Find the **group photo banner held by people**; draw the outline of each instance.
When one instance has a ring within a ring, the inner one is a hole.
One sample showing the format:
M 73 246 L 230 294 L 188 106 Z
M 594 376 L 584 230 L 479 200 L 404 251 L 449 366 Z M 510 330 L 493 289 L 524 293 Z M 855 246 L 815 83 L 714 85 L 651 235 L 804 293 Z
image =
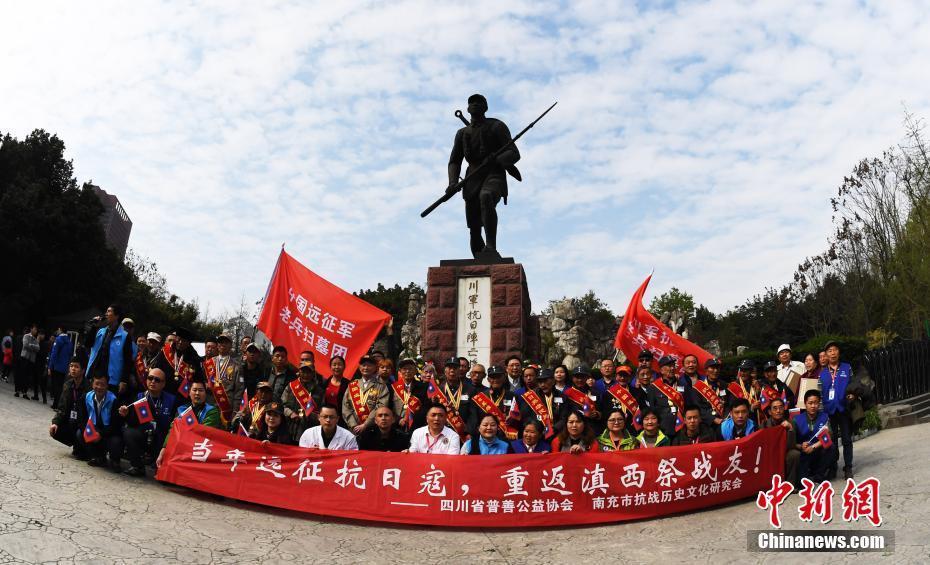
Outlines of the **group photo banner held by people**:
M 735 441 L 595 454 L 502 455 L 477 457 L 427 454 L 318 450 L 263 443 L 202 425 L 174 425 L 157 478 L 162 481 L 234 499 L 319 515 L 371 521 L 461 527 L 559 526 L 614 522 L 657 517 L 752 498 L 770 486 L 772 475 L 784 472 L 785 433 L 780 429 L 765 429 Z
M 290 362 L 296 363 L 301 350 L 311 350 L 319 358 L 328 360 L 336 355 L 346 360 L 345 374 L 353 375 L 359 360 L 368 350 L 383 326 L 391 318 L 389 314 L 325 280 L 289 255 L 282 248 L 264 300 L 257 326 L 273 343 L 287 347 Z M 326 377 L 331 375 L 329 362 L 316 363 L 316 371 Z
M 651 351 L 654 357 L 653 363 L 655 369 L 659 359 L 666 356 L 675 360 L 677 369 L 681 369 L 683 359 L 688 355 L 695 355 L 698 359 L 698 367 L 704 367 L 706 361 L 712 358 L 711 354 L 664 325 L 643 306 L 643 297 L 653 275 L 649 275 L 634 294 L 622 319 L 622 323 L 615 338 L 614 347 L 624 353 L 628 359 L 636 359 L 641 351 Z

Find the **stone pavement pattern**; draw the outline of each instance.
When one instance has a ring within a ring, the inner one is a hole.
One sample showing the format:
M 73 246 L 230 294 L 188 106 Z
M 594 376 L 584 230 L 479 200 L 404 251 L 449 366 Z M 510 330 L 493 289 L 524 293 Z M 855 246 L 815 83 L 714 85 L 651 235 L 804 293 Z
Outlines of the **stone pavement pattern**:
M 882 480 L 881 505 L 885 528 L 896 531 L 896 548 L 893 554 L 746 553 L 746 530 L 768 528 L 767 515 L 750 501 L 685 515 L 645 521 L 545 530 L 474 530 L 462 532 L 409 526 L 389 527 L 342 521 L 323 521 L 311 515 L 283 511 L 227 500 L 111 473 L 70 458 L 70 451 L 47 436 L 51 410 L 39 403 L 12 397 L 12 386 L 0 383 L 0 419 L 5 429 L 0 435 L 0 563 L 83 562 L 144 564 L 178 561 L 188 563 L 276 562 L 307 563 L 411 562 L 502 563 L 649 563 L 676 560 L 722 563 L 757 561 L 773 563 L 851 562 L 883 560 L 897 563 L 930 561 L 930 468 L 930 423 L 885 431 L 856 443 L 857 479 L 875 475 Z M 868 529 L 868 524 L 850 525 L 841 520 L 842 481 L 836 481 L 832 529 Z M 794 495 L 781 507 L 784 529 L 803 528 L 797 516 L 798 497 Z

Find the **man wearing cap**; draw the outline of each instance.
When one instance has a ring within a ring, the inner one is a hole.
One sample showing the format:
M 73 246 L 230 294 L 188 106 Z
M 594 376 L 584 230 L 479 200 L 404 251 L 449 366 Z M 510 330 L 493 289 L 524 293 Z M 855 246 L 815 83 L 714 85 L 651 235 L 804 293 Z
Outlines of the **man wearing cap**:
M 135 387 L 137 392 L 146 390 L 146 379 L 149 369 L 154 367 L 155 360 L 159 353 L 162 345 L 162 339 L 159 333 L 153 332 L 149 332 L 144 338 L 144 343 L 139 346 L 135 358 L 135 369 L 137 382 Z
M 549 441 L 559 433 L 564 427 L 567 414 L 565 400 L 561 392 L 554 389 L 554 373 L 552 369 L 544 368 L 539 371 L 539 375 L 536 379 L 536 387 L 523 393 L 517 400 L 523 426 L 528 422 L 535 420 L 541 422 L 545 431 L 544 439 Z
M 228 424 L 232 419 L 235 412 L 239 409 L 245 386 L 245 382 L 241 374 L 241 360 L 232 354 L 232 340 L 230 336 L 223 334 L 216 336 L 217 352 L 216 356 L 204 360 L 203 367 L 210 395 L 220 412 L 224 422 Z
M 314 370 L 314 364 L 302 364 L 297 371 L 298 378 L 289 383 L 282 394 L 283 414 L 287 428 L 292 438 L 299 439 L 305 430 L 319 424 L 318 413 L 324 402 L 324 384 L 321 378 Z
M 289 383 L 297 378 L 296 372 L 288 365 L 288 352 L 285 346 L 281 345 L 277 345 L 273 349 L 271 360 L 271 366 L 264 380 L 271 384 L 273 391 L 273 400 L 277 402 L 281 401 L 284 392 Z
M 243 382 L 244 389 L 249 398 L 255 397 L 257 388 L 257 384 L 263 380 L 264 368 L 262 363 L 263 353 L 260 347 L 255 342 L 251 342 L 246 346 L 245 353 L 245 360 L 241 367 L 240 372 Z M 234 409 L 238 409 L 238 406 L 234 404 Z
M 376 376 L 376 361 L 366 354 L 359 362 L 360 377 L 350 381 L 343 400 L 342 413 L 344 421 L 348 429 L 356 435 L 366 427 L 375 423 L 369 417 L 377 407 L 390 405 L 390 388 Z
M 757 384 L 753 382 L 751 374 L 755 368 L 755 364 L 750 359 L 744 359 L 738 366 L 737 375 L 736 379 L 729 383 L 727 387 L 727 397 L 726 408 L 729 413 L 737 399 L 745 399 L 749 402 L 750 408 L 750 414 L 755 414 L 761 404 L 758 399 Z
M 761 385 L 759 397 L 760 401 L 760 410 L 765 414 L 767 410 L 767 405 L 773 398 L 781 398 L 786 407 L 790 410 L 795 404 L 795 395 L 787 385 L 777 378 L 777 374 L 778 362 L 770 361 L 763 366 L 763 379 Z
M 844 468 L 844 477 L 848 479 L 853 477 L 853 461 L 852 424 L 848 408 L 848 403 L 854 400 L 856 396 L 846 391 L 853 375 L 851 367 L 848 363 L 840 362 L 840 353 L 839 344 L 835 341 L 829 341 L 825 346 L 827 365 L 823 367 L 820 376 L 820 381 L 823 403 L 823 411 L 828 415 L 833 436 L 841 438 L 843 450 Z
M 635 419 L 638 412 L 646 407 L 646 394 L 642 389 L 630 386 L 632 371 L 628 365 L 620 365 L 615 370 L 616 380 L 603 395 L 602 412 L 608 414 L 615 409 L 621 409 L 625 415 L 625 428 L 629 433 L 634 435 L 639 433 L 639 424 Z
M 170 431 L 177 419 L 190 408 L 198 424 L 216 428 L 221 428 L 220 412 L 215 406 L 207 402 L 207 386 L 203 381 L 197 380 L 192 383 L 190 389 L 190 403 L 183 404 L 177 408 L 175 417 L 169 425 L 168 431 L 162 444 L 155 463 L 157 467 L 161 466 Z M 144 476 L 144 470 L 131 467 L 126 473 L 132 476 Z
M 255 437 L 261 430 L 264 425 L 264 411 L 273 400 L 273 389 L 269 382 L 263 381 L 257 384 L 255 396 L 249 401 L 249 405 L 238 412 L 233 421 L 232 426 L 233 431 L 237 430 L 240 423 L 247 429 L 250 437 Z
M 669 356 L 663 356 L 659 361 L 661 377 L 651 384 L 646 394 L 647 402 L 652 409 L 656 411 L 659 421 L 659 425 L 664 434 L 669 437 L 674 437 L 678 430 L 684 426 L 684 417 L 683 410 L 686 404 L 694 404 L 692 386 L 681 386 L 675 374 L 675 359 Z
M 500 432 L 510 440 L 516 439 L 517 435 L 516 430 L 507 423 L 511 415 L 516 416 L 519 412 L 519 408 L 514 409 L 515 399 L 512 391 L 505 388 L 505 382 L 507 378 L 507 370 L 497 365 L 492 365 L 488 370 L 489 387 L 486 391 L 475 393 L 472 399 L 472 408 L 471 419 L 467 422 L 469 430 L 475 430 L 485 414 L 491 414 L 497 418 L 500 426 Z
M 122 308 L 116 304 L 112 304 L 107 308 L 105 316 L 106 325 L 96 332 L 88 361 L 86 374 L 90 379 L 99 374 L 107 375 L 109 390 L 120 396 L 128 394 L 134 370 L 133 347 L 132 339 L 124 328 L 119 323 L 123 313 Z
M 726 384 L 719 379 L 720 361 L 714 357 L 705 362 L 706 379 L 694 384 L 692 397 L 696 406 L 700 409 L 702 421 L 708 426 L 716 427 L 720 425 L 727 416 L 727 398 L 728 394 Z
M 604 401 L 603 396 L 596 390 L 589 388 L 587 381 L 591 376 L 591 370 L 586 365 L 578 365 L 571 373 L 572 386 L 566 387 L 562 393 L 566 400 L 565 417 L 567 418 L 571 411 L 580 411 L 587 419 L 596 434 L 602 433 L 605 425 L 602 421 Z
M 449 189 L 458 183 L 463 159 L 469 162 L 465 177 L 477 167 L 484 165 L 480 172 L 470 178 L 462 193 L 465 202 L 467 226 L 470 232 L 470 247 L 475 258 L 484 253 L 499 257 L 496 249 L 497 215 L 495 208 L 501 197 L 507 203 L 506 171 L 519 180 L 519 173 L 513 165 L 521 158 L 516 145 L 511 144 L 508 149 L 503 149 L 512 139 L 505 122 L 484 116 L 488 109 L 487 99 L 478 93 L 468 97 L 468 111 L 471 117 L 470 124 L 457 131 L 448 165 Z M 495 152 L 502 150 L 491 162 L 487 162 Z M 482 226 L 487 240 L 482 238 Z
M 192 331 L 186 328 L 179 327 L 173 332 L 177 339 L 172 343 L 167 343 L 162 347 L 161 351 L 155 361 L 155 366 L 163 370 L 168 379 L 165 390 L 171 394 L 178 394 L 186 400 L 189 394 L 188 388 L 194 380 L 203 380 L 202 359 L 192 346 L 195 336 Z
M 417 380 L 417 370 L 416 361 L 411 358 L 406 358 L 400 361 L 398 370 L 400 378 L 395 381 L 391 386 L 393 390 L 392 405 L 393 403 L 392 414 L 399 416 L 398 426 L 408 433 L 426 424 L 426 413 L 429 402 L 427 391 L 428 385 Z M 458 373 L 456 369 L 454 378 L 458 379 Z M 448 378 L 445 385 L 450 384 Z
M 652 369 L 652 364 L 654 360 L 654 356 L 651 351 L 646 350 L 642 350 L 637 357 L 637 366 L 634 374 L 636 383 L 633 383 L 633 386 L 642 386 L 643 390 L 648 390 L 648 384 L 644 386 L 638 384 L 638 377 L 642 369 L 649 369 L 651 375 L 650 384 L 659 378 L 659 374 Z
M 777 353 L 777 357 L 779 361 L 777 368 L 777 378 L 791 388 L 792 392 L 796 394 L 800 383 L 800 376 L 807 372 L 803 363 L 799 361 L 795 361 L 791 359 L 792 353 L 790 345 L 786 343 L 779 346 Z M 792 377 L 793 372 L 796 376 Z

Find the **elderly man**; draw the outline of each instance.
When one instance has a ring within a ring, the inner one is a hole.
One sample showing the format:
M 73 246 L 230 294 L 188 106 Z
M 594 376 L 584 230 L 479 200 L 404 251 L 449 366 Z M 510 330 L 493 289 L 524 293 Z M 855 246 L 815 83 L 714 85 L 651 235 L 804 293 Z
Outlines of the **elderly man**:
M 230 336 L 222 334 L 216 337 L 217 349 L 217 354 L 210 358 L 205 358 L 203 366 L 209 393 L 220 412 L 224 424 L 228 425 L 240 405 L 245 385 L 241 372 L 241 361 L 232 354 L 232 340 Z
M 299 447 L 334 450 L 358 450 L 358 443 L 352 433 L 338 425 L 339 416 L 335 407 L 330 405 L 324 405 L 320 411 L 319 417 L 320 425 L 309 428 L 302 434 L 299 440 Z
M 158 333 L 150 332 L 145 336 L 140 336 L 137 339 L 137 350 L 134 363 L 136 380 L 135 387 L 137 391 L 144 391 L 146 388 L 146 377 L 150 368 L 154 367 L 155 360 L 160 352 L 162 345 L 162 338 Z
M 377 377 L 375 360 L 371 357 L 366 355 L 359 362 L 359 371 L 362 377 L 352 380 L 349 384 L 343 399 L 342 414 L 347 427 L 356 435 L 366 427 L 375 423 L 368 418 L 377 407 L 390 405 L 390 390 L 387 384 L 383 382 Z
M 564 428 L 568 410 L 563 394 L 554 388 L 554 373 L 552 369 L 544 368 L 539 373 L 536 383 L 536 387 L 525 392 L 517 399 L 521 416 L 520 420 L 523 425 L 533 420 L 538 421 L 543 425 L 545 438 L 548 442 L 557 435 Z
M 659 424 L 664 434 L 670 438 L 674 437 L 680 427 L 678 422 L 684 420 L 683 410 L 686 405 L 695 404 L 692 387 L 679 383 L 677 377 L 674 373 L 675 365 L 675 360 L 668 356 L 663 356 L 659 362 L 661 378 L 653 382 L 647 392 L 646 397 L 648 405 L 656 412 L 659 419 Z
M 391 384 L 393 391 L 393 414 L 400 418 L 400 427 L 408 433 L 415 429 L 425 425 L 427 408 L 429 403 L 427 390 L 429 385 L 417 380 L 416 361 L 411 358 L 406 358 L 400 361 L 399 368 L 400 378 Z M 458 378 L 458 372 L 454 378 Z
M 273 400 L 280 403 L 285 390 L 289 383 L 297 378 L 296 372 L 288 365 L 288 352 L 285 346 L 278 345 L 273 348 L 271 360 L 271 366 L 265 380 L 271 384 L 273 391 Z
M 505 383 L 508 377 L 504 368 L 499 366 L 491 366 L 488 370 L 489 387 L 486 391 L 475 393 L 472 399 L 472 409 L 471 416 L 468 422 L 468 430 L 475 430 L 485 414 L 492 414 L 498 419 L 501 430 L 510 440 L 516 439 L 518 433 L 505 424 L 514 409 L 516 400 L 512 391 L 507 389 Z M 519 414 L 515 410 L 514 415 Z
M 446 427 L 447 413 L 445 406 L 437 403 L 430 406 L 427 415 L 427 425 L 415 430 L 411 436 L 409 452 L 414 453 L 430 453 L 435 454 L 458 455 L 461 447 L 459 435 L 450 428 Z
M 638 412 L 646 407 L 646 393 L 638 387 L 631 387 L 632 373 L 631 368 L 625 365 L 621 365 L 615 370 L 616 378 L 614 384 L 602 395 L 601 413 L 608 414 L 615 409 L 620 409 L 624 414 L 624 421 L 625 429 L 631 434 L 638 433 L 636 418 Z
M 593 388 L 596 390 L 602 395 L 606 394 L 607 390 L 615 384 L 616 372 L 616 367 L 612 359 L 607 358 L 602 360 L 599 365 L 600 373 L 600 378 L 596 379 Z
M 781 344 L 777 351 L 777 357 L 779 361 L 777 368 L 777 378 L 782 382 L 790 386 L 792 383 L 788 382 L 789 376 L 793 373 L 797 373 L 797 379 L 806 372 L 803 362 L 792 360 L 792 352 L 789 344 Z
M 191 344 L 195 339 L 195 333 L 185 328 L 177 328 L 174 333 L 176 337 L 173 343 L 166 343 L 155 361 L 155 366 L 162 370 L 167 378 L 166 391 L 172 395 L 177 394 L 187 399 L 189 395 L 189 386 L 195 380 L 203 380 L 202 359 Z
M 705 363 L 706 380 L 696 382 L 692 388 L 693 392 L 692 398 L 701 411 L 702 419 L 707 426 L 719 426 L 727 414 L 727 388 L 725 383 L 719 378 L 720 366 L 719 360 L 715 358 L 710 358 Z
M 207 389 L 206 384 L 202 381 L 196 381 L 191 385 L 190 392 L 190 403 L 179 406 L 176 411 L 176 417 L 169 425 L 169 433 L 178 417 L 182 415 L 190 408 L 192 412 L 197 423 L 207 426 L 217 428 L 221 428 L 222 424 L 219 410 L 214 406 L 207 402 Z M 160 467 L 162 463 L 164 454 L 164 449 L 167 445 L 168 435 L 166 433 L 165 438 L 155 462 L 156 466 Z M 132 473 L 130 468 L 126 474 L 141 476 L 145 473 Z
M 289 383 L 282 396 L 283 412 L 290 435 L 296 439 L 300 437 L 306 429 L 319 424 L 318 414 L 323 402 L 325 388 L 323 382 L 319 375 L 315 372 L 313 364 L 301 365 L 298 371 L 298 378 Z

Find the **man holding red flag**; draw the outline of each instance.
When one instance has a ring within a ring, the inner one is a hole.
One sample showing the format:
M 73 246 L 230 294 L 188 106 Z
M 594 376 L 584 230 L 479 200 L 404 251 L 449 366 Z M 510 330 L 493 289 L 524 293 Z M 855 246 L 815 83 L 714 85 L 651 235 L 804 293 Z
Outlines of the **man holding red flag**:
M 701 348 L 679 335 L 656 319 L 642 304 L 644 294 L 651 279 L 651 274 L 633 295 L 615 339 L 615 348 L 622 350 L 628 359 L 637 358 L 642 351 L 650 351 L 660 357 L 667 356 L 675 360 L 676 364 L 690 354 L 696 356 L 698 361 L 695 367 L 701 366 L 713 356 Z
M 339 357 L 346 361 L 345 375 L 354 375 L 358 358 L 367 352 L 384 325 L 391 319 L 390 315 L 327 281 L 291 257 L 282 249 L 266 294 L 257 326 L 275 344 L 282 345 L 294 353 L 310 349 L 323 359 Z M 330 367 L 322 362 L 316 369 L 325 377 L 331 376 Z
M 120 472 L 118 451 L 119 443 L 116 437 L 119 429 L 119 419 L 116 413 L 116 395 L 108 390 L 109 376 L 103 372 L 93 375 L 91 389 L 78 404 L 78 422 L 85 424 L 76 430 L 75 439 L 89 459 L 87 463 L 91 466 L 107 466 L 107 455 L 109 455 L 109 467 L 116 472 Z

